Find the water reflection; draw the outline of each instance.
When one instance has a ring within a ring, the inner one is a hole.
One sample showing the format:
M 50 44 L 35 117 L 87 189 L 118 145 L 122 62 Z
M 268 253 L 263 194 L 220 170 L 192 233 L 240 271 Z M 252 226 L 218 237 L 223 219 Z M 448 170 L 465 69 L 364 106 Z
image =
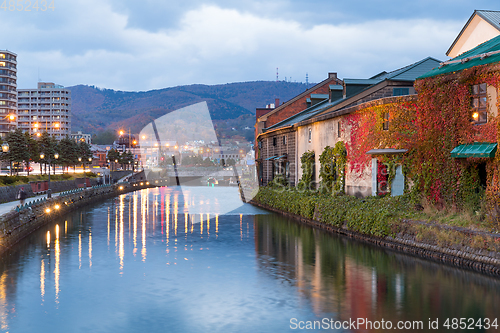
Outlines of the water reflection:
M 160 188 L 131 193 L 75 213 L 63 221 L 57 221 L 36 233 L 21 247 L 0 262 L 0 325 L 2 331 L 26 331 L 41 324 L 39 331 L 164 331 L 168 328 L 176 332 L 274 332 L 289 331 L 289 319 L 295 317 L 306 321 L 326 317 L 341 320 L 364 318 L 371 320 L 423 320 L 452 317 L 479 318 L 495 318 L 500 312 L 500 280 L 440 265 L 368 246 L 301 225 L 276 215 L 258 215 L 239 212 L 226 215 L 203 211 L 192 215 L 185 205 L 200 202 L 193 196 L 187 198 L 174 189 Z
M 55 261 L 54 276 L 55 286 L 54 284 L 55 290 L 55 302 L 59 304 L 59 295 L 60 289 L 59 285 L 60 271 L 60 252 L 59 231 L 59 225 L 57 224 L 56 223 L 55 234 L 56 235 L 54 248 L 55 254 Z
M 279 279 L 292 282 L 297 288 L 298 292 L 311 302 L 314 313 L 319 317 L 334 313 L 342 320 L 353 318 L 366 318 L 372 321 L 384 319 L 396 322 L 402 320 L 419 320 L 424 322 L 427 328 L 428 318 L 439 318 L 443 323 L 446 318 L 451 318 L 459 313 L 468 318 L 496 318 L 500 312 L 500 283 L 498 279 L 449 267 L 365 245 L 298 224 L 280 217 L 273 217 L 271 222 L 269 217 L 255 216 L 255 240 L 259 269 Z M 468 293 L 456 293 L 465 289 Z
M 45 263 L 43 259 L 41 260 L 40 277 L 40 292 L 42 303 L 43 305 L 45 293 Z
M 9 328 L 8 323 L 8 317 L 11 310 L 9 309 L 10 303 L 7 296 L 8 294 L 8 287 L 7 283 L 8 279 L 8 273 L 4 271 L 0 278 L 0 328 L 4 331 L 8 331 Z

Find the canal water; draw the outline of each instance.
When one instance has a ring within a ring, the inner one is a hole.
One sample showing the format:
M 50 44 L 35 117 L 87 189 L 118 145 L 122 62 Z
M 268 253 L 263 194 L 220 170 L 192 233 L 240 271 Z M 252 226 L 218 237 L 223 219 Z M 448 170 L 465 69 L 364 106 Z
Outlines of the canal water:
M 0 259 L 0 332 L 292 332 L 300 330 L 350 332 L 385 332 L 389 321 L 393 329 L 399 324 L 413 332 L 452 332 L 453 318 L 464 318 L 476 325 L 472 331 L 498 331 L 494 327 L 484 330 L 485 318 L 493 325 L 495 317 L 500 317 L 500 279 L 493 278 L 373 247 L 302 225 L 278 215 L 247 205 L 238 204 L 238 193 L 236 188 L 168 188 L 164 187 L 133 192 L 78 211 L 39 230 Z M 363 320 L 371 322 L 372 328 L 363 324 Z M 443 326 L 448 318 L 449 330 Z

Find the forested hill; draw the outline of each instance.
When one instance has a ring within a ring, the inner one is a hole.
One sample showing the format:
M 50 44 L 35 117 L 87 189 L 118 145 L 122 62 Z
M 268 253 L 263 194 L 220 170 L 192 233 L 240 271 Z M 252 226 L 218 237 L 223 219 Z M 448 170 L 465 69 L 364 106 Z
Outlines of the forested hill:
M 72 93 L 72 132 L 80 130 L 86 133 L 97 133 L 107 129 L 130 128 L 132 133 L 138 132 L 147 124 L 153 120 L 167 113 L 189 105 L 203 101 L 207 101 L 212 119 L 220 123 L 226 120 L 235 119 L 240 117 L 248 119 L 255 113 L 255 109 L 274 102 L 277 97 L 282 102 L 287 101 L 305 90 L 307 85 L 300 83 L 286 82 L 258 81 L 254 82 L 231 83 L 220 85 L 190 85 L 143 92 L 126 92 L 83 85 L 68 87 Z

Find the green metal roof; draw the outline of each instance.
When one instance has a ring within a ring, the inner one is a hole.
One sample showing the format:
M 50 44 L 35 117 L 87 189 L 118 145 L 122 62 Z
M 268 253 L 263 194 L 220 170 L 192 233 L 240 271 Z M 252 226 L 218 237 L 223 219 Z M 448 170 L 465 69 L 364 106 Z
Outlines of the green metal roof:
M 451 157 L 458 158 L 467 158 L 471 157 L 488 158 L 494 158 L 497 148 L 497 143 L 482 143 L 476 142 L 471 144 L 460 145 L 454 148 L 451 152 Z
M 377 74 L 376 78 L 366 79 L 343 79 L 347 87 L 347 99 L 348 99 L 366 89 L 385 80 L 391 80 L 414 81 L 416 77 L 439 65 L 440 61 L 432 57 L 428 57 L 412 64 L 388 73 L 384 72 Z M 341 97 L 338 99 L 333 101 L 329 101 L 328 98 L 282 121 L 268 127 L 263 130 L 267 131 L 287 126 L 293 125 L 305 120 L 309 119 L 346 100 Z M 332 85 L 337 89 L 343 89 L 342 85 Z M 308 97 L 307 102 L 312 102 Z M 333 87 L 330 84 L 330 89 Z
M 500 36 L 497 36 L 458 56 L 449 61 L 460 60 L 464 60 L 457 62 L 443 65 L 430 71 L 416 79 L 419 79 L 436 76 L 441 74 L 457 72 L 471 67 L 500 62 L 500 53 L 484 57 L 478 57 L 471 59 L 468 58 L 481 55 L 490 52 L 500 51 Z

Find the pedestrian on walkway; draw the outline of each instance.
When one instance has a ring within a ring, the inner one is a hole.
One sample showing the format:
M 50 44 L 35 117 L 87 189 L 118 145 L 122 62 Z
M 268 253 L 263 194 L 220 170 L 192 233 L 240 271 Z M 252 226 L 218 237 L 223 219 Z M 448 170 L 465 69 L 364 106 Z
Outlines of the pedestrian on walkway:
M 21 206 L 24 205 L 26 197 L 27 197 L 27 193 L 24 191 L 24 187 L 21 187 L 21 188 L 18 194 L 18 199 L 20 199 L 20 204 Z

